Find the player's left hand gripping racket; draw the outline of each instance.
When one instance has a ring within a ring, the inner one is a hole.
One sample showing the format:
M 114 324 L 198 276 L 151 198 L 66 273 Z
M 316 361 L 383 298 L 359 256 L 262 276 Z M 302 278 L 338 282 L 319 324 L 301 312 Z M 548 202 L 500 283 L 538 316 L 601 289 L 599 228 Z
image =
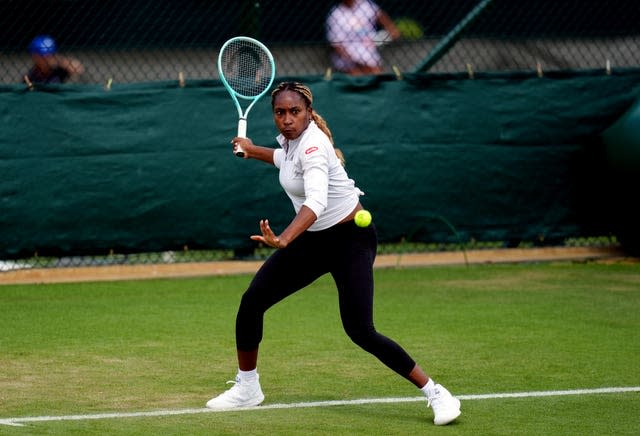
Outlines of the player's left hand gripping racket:
M 239 119 L 237 137 L 246 137 L 248 113 L 257 101 L 268 91 L 272 84 L 275 76 L 275 63 L 272 55 L 266 46 L 253 38 L 239 36 L 230 39 L 223 44 L 218 57 L 218 68 L 221 81 L 231 96 L 237 108 Z M 239 99 L 249 100 L 250 102 L 243 114 Z M 235 153 L 238 157 L 244 157 L 244 151 L 237 146 Z

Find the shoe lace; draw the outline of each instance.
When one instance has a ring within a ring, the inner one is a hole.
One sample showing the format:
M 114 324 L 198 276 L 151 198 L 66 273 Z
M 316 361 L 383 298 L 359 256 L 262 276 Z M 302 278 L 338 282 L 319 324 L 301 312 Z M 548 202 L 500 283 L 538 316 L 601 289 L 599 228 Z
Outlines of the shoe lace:
M 434 390 L 434 395 L 428 398 L 427 399 L 427 405 L 428 407 L 432 407 L 432 406 L 436 408 L 441 404 L 441 392 L 438 390 Z
M 225 384 L 229 385 L 229 384 L 233 385 L 222 394 L 226 397 L 234 397 L 238 395 L 240 388 L 240 381 L 241 380 L 238 379 L 234 380 L 230 380 L 225 383 Z

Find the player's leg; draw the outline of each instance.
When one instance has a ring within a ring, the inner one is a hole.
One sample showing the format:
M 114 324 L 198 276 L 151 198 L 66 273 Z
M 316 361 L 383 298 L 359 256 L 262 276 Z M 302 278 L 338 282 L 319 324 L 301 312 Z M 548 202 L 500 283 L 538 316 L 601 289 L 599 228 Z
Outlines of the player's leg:
M 340 313 L 344 329 L 351 340 L 366 351 L 372 354 L 393 370 L 404 377 L 408 376 L 415 366 L 415 361 L 397 343 L 376 331 L 373 321 L 373 297 L 374 293 L 373 272 L 373 265 L 376 253 L 377 239 L 374 226 L 363 228 L 357 227 L 351 223 L 342 227 L 341 231 L 330 244 L 334 247 L 335 251 L 331 272 L 338 289 Z
M 225 409 L 239 407 L 256 406 L 264 400 L 264 395 L 261 389 L 257 367 L 259 345 L 262 339 L 264 314 L 267 310 L 278 302 L 309 284 L 324 273 L 322 263 L 311 257 L 318 252 L 310 247 L 307 234 L 303 234 L 284 249 L 277 250 L 272 254 L 258 271 L 242 298 L 236 318 L 236 337 L 238 364 L 238 372 L 233 387 L 208 401 L 206 407 L 214 409 Z
M 434 413 L 434 424 L 443 425 L 456 419 L 460 414 L 460 402 L 443 387 L 432 381 L 399 344 L 376 331 L 373 321 L 373 301 L 374 291 L 373 264 L 375 259 L 376 245 L 375 227 L 359 228 L 353 226 L 347 228 L 340 238 L 342 242 L 340 253 L 331 271 L 338 288 L 341 318 L 346 332 L 353 341 L 362 348 L 375 356 L 391 369 L 417 386 L 425 395 Z M 331 244 L 340 244 L 338 239 Z

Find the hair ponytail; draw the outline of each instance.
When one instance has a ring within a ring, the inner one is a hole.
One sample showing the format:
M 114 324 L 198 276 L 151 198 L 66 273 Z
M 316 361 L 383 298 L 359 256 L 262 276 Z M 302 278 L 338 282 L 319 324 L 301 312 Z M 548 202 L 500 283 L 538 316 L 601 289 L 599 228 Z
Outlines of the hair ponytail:
M 312 118 L 317 125 L 320 129 L 320 130 L 324 132 L 329 139 L 332 145 L 334 145 L 334 151 L 342 166 L 346 164 L 344 156 L 340 149 L 336 148 L 333 140 L 333 136 L 326 122 L 323 117 L 314 110 L 312 113 Z

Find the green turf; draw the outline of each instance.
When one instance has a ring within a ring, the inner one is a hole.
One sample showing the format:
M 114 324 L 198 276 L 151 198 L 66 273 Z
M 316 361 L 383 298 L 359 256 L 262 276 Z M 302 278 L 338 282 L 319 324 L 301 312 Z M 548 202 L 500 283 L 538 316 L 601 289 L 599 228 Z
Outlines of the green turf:
M 436 379 L 457 395 L 592 388 L 640 385 L 640 264 L 539 264 L 462 266 L 376 270 L 376 323 L 378 330 L 398 341 Z M 241 294 L 252 276 L 244 276 L 46 285 L 7 285 L 0 288 L 0 418 L 199 408 L 213 395 L 219 393 L 235 375 L 234 329 L 235 313 Z M 435 428 L 425 403 L 371 404 L 302 409 L 248 411 L 157 417 L 28 423 L 25 427 L 0 427 L 0 434 L 433 434 L 636 434 L 640 428 L 640 394 L 634 393 L 464 401 L 462 419 L 447 428 Z M 259 369 L 267 404 L 394 397 L 418 397 L 418 390 L 352 344 L 341 330 L 334 285 L 327 276 L 267 312 Z

